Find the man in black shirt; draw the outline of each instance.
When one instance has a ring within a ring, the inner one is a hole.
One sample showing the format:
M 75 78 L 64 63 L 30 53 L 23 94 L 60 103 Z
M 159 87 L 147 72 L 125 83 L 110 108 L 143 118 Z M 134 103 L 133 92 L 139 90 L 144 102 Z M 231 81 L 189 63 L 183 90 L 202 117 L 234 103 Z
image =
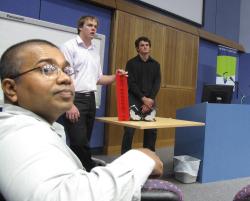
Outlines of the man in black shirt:
M 160 88 L 161 75 L 160 70 L 160 64 L 150 56 L 151 45 L 151 41 L 146 37 L 140 37 L 135 41 L 135 45 L 138 55 L 128 61 L 126 65 L 126 70 L 128 73 L 128 90 L 130 107 L 130 111 L 132 111 L 136 114 L 135 118 L 131 116 L 133 120 L 153 120 L 146 117 L 150 116 L 153 112 L 155 115 L 155 99 L 158 92 Z M 143 147 L 148 148 L 155 152 L 155 145 L 157 134 L 157 129 L 145 129 L 144 134 Z M 124 132 L 121 151 L 122 154 L 131 149 L 133 138 L 134 133 L 135 129 L 131 128 L 125 127 Z

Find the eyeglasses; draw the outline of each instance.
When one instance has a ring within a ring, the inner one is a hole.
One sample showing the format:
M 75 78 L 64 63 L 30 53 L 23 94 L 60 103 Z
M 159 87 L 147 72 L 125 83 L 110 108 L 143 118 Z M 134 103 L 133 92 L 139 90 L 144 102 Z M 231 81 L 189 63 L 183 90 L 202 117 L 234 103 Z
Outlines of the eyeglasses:
M 35 70 L 40 70 L 43 75 L 50 79 L 54 79 L 54 78 L 58 77 L 58 75 L 62 72 L 63 72 L 67 75 L 70 76 L 74 74 L 74 70 L 73 68 L 69 66 L 65 67 L 62 69 L 59 67 L 53 64 L 46 64 L 46 65 L 39 67 L 33 68 L 24 72 L 11 76 L 9 77 L 12 79 L 14 79 Z

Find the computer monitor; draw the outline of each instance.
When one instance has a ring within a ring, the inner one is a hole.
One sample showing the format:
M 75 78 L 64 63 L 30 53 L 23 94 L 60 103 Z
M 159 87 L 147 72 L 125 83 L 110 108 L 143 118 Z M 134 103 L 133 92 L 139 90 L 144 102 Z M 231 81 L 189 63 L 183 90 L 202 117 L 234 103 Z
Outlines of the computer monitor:
M 229 85 L 223 85 L 211 84 L 207 84 L 203 86 L 202 98 L 201 102 L 216 103 L 231 103 L 233 91 L 233 87 L 235 86 Z

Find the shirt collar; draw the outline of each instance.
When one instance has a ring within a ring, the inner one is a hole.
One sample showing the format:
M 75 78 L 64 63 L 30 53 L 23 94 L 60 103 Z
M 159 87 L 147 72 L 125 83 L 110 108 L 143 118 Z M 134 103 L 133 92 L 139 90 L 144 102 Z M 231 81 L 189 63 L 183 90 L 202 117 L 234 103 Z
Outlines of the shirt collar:
M 137 55 L 137 59 L 143 62 L 148 62 L 153 61 L 152 57 L 150 55 L 149 57 L 146 61 L 142 60 L 139 54 Z
M 52 125 L 49 123 L 44 119 L 38 115 L 26 109 L 15 105 L 9 104 L 3 104 L 2 111 L 8 113 L 12 115 L 24 115 L 32 117 L 39 121 L 44 123 L 46 124 L 61 137 L 63 136 L 64 129 L 63 126 L 56 122 L 55 121 Z
M 94 49 L 95 46 L 92 42 L 91 45 L 88 47 L 87 48 L 84 42 L 78 34 L 76 37 L 76 41 L 78 45 L 84 47 L 86 49 Z

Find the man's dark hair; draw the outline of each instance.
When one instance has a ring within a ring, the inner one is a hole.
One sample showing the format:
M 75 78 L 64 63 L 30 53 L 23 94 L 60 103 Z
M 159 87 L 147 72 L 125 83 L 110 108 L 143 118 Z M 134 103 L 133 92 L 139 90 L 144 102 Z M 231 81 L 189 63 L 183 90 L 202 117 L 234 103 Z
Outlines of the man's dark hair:
M 99 21 L 97 17 L 93 16 L 81 16 L 78 20 L 77 24 L 77 28 L 78 34 L 80 33 L 80 29 L 78 28 L 82 28 L 84 24 L 85 24 L 87 20 L 95 20 L 97 23 L 97 27 L 99 25 Z
M 142 36 L 138 38 L 135 40 L 135 47 L 138 48 L 139 48 L 139 44 L 141 41 L 148 42 L 150 47 L 151 47 L 151 43 L 150 39 L 144 36 Z
M 37 44 L 38 45 L 47 45 L 58 48 L 57 46 L 50 42 L 45 40 L 37 39 L 33 39 L 31 40 L 27 40 L 16 44 L 10 47 L 5 51 L 1 57 L 0 64 L 0 79 L 2 80 L 18 74 L 21 66 L 22 65 L 22 61 L 19 58 L 20 54 L 18 54 L 22 51 L 28 46 Z

